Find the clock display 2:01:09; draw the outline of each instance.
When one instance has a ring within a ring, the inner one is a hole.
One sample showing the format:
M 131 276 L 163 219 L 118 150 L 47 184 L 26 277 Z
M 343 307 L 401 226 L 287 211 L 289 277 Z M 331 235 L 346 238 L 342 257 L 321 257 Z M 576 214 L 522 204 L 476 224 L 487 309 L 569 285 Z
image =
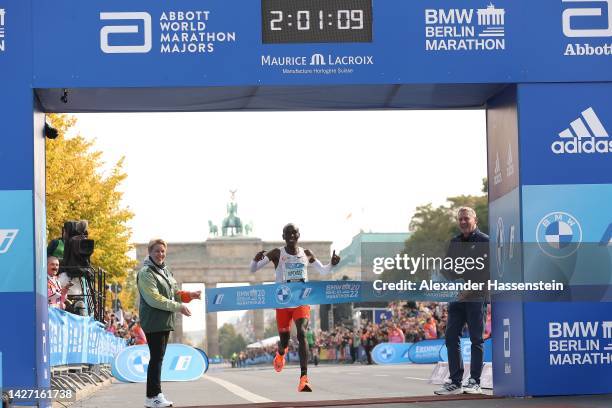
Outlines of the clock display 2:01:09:
M 372 9 L 371 0 L 282 0 L 262 0 L 262 35 L 263 43 L 338 42 L 371 42 L 372 34 Z
M 295 29 L 302 31 L 314 29 L 324 30 L 329 27 L 333 29 L 342 30 L 362 30 L 365 28 L 364 21 L 364 10 L 334 10 L 335 14 L 322 10 L 318 10 L 317 19 L 311 19 L 311 10 L 295 10 L 295 15 L 286 13 L 281 10 L 271 10 L 269 22 L 271 31 L 280 31 L 287 27 L 291 27 L 295 24 Z

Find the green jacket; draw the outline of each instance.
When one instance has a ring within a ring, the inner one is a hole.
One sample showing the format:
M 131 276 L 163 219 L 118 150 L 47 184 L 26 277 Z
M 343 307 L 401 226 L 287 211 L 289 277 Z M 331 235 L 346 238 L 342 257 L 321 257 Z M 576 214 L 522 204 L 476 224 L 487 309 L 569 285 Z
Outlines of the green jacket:
M 178 285 L 172 274 L 167 267 L 160 268 L 154 264 L 150 258 L 147 258 L 142 269 L 138 272 L 137 279 L 137 285 L 140 295 L 139 316 L 142 329 L 145 333 L 149 333 L 174 330 L 174 313 L 180 311 L 182 305 L 178 291 Z

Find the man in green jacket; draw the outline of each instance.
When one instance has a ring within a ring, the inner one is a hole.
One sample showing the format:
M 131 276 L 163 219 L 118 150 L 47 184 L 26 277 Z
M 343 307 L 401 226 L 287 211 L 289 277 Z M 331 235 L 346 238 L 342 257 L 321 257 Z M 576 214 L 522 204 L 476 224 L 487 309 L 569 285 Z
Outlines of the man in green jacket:
M 150 408 L 172 407 L 172 402 L 167 400 L 161 391 L 161 369 L 170 331 L 174 330 L 175 319 L 174 315 L 177 311 L 186 316 L 191 316 L 191 312 L 184 304 L 192 300 L 201 298 L 201 291 L 191 292 L 179 290 L 178 285 L 171 272 L 164 262 L 166 257 L 167 245 L 163 239 L 154 239 L 149 242 L 148 249 L 148 257 L 144 262 L 144 266 L 137 274 L 137 285 L 140 295 L 139 313 L 141 326 L 145 333 L 150 353 L 150 359 L 147 374 L 147 385 L 145 407 Z

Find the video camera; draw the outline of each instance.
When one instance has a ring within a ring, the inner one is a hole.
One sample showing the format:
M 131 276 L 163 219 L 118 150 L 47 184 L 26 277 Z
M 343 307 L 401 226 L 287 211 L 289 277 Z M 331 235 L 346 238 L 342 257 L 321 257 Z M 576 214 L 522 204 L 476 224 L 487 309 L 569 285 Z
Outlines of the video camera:
M 94 251 L 94 240 L 88 238 L 88 223 L 85 219 L 80 221 L 68 221 L 64 223 L 63 233 L 64 245 L 64 257 L 60 269 L 60 273 L 64 272 L 71 278 L 79 277 L 84 277 L 89 280 L 93 280 L 93 270 L 91 266 L 90 258 Z

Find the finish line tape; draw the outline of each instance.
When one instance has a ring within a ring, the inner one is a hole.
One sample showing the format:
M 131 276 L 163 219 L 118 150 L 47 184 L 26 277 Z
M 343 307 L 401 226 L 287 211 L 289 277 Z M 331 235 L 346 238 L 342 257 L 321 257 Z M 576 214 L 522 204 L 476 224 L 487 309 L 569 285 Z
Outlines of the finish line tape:
M 416 301 L 435 301 L 446 302 L 456 300 L 457 292 L 447 291 L 378 291 L 374 289 L 372 281 L 312 281 L 310 282 L 245 286 L 239 287 L 211 288 L 205 290 L 206 312 L 214 312 L 238 310 L 288 308 L 304 305 L 327 304 L 378 301 L 409 300 Z

